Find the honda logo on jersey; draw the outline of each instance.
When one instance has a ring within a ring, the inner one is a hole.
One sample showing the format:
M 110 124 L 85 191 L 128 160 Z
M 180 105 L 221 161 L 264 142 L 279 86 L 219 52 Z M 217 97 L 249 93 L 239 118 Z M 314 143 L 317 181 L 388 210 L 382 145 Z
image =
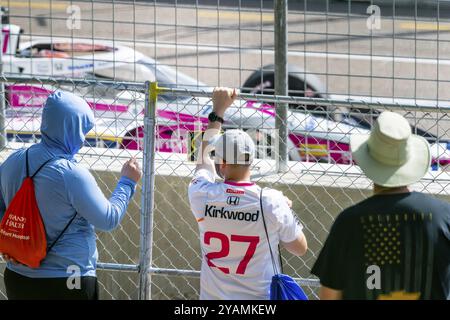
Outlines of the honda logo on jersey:
M 240 198 L 236 196 L 229 196 L 227 199 L 227 204 L 230 205 L 239 205 Z

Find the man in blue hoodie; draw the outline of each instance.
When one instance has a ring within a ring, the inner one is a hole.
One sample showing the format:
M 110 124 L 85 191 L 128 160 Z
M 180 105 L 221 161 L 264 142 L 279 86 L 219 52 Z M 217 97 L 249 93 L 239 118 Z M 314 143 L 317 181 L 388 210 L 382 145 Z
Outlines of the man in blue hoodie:
M 26 153 L 27 151 L 30 174 L 34 173 L 41 165 L 50 160 L 37 174 L 33 179 L 37 201 L 46 231 L 47 243 L 54 244 L 39 267 L 34 269 L 18 263 L 6 256 L 8 263 L 4 274 L 4 278 L 8 299 L 98 299 L 98 288 L 96 274 L 97 254 L 95 228 L 105 231 L 111 231 L 119 225 L 126 212 L 128 204 L 133 195 L 137 183 L 141 177 L 141 171 L 136 160 L 132 158 L 123 165 L 120 180 L 108 201 L 103 194 L 90 172 L 78 164 L 74 157 L 83 145 L 86 134 L 94 127 L 94 115 L 88 104 L 81 98 L 67 92 L 57 91 L 48 97 L 43 111 L 41 127 L 42 141 L 27 149 L 16 150 L 0 167 L 0 219 L 4 214 L 6 209 L 19 189 L 26 175 Z M 78 285 L 72 280 L 74 273 L 80 276 Z

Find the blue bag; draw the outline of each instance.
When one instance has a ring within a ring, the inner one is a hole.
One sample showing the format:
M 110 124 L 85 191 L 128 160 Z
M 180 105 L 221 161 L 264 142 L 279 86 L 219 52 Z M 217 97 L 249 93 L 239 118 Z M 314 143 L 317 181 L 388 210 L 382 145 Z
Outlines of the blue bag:
M 270 299 L 273 300 L 308 300 L 308 299 L 302 288 L 298 285 L 292 277 L 284 274 L 275 274 L 272 279 L 270 290 Z
M 261 214 L 268 243 L 273 267 L 275 275 L 272 278 L 270 289 L 270 300 L 308 300 L 308 299 L 302 288 L 297 284 L 293 278 L 287 275 L 282 273 L 282 263 L 281 252 L 279 249 L 279 253 L 281 272 L 278 272 L 276 264 L 271 247 L 268 233 L 263 210 L 262 195 L 263 189 L 261 188 L 260 200 Z

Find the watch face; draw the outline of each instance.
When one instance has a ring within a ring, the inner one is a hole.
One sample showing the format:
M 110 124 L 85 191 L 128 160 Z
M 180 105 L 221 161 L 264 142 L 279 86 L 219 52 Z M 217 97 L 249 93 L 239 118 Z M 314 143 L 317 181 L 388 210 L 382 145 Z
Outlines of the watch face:
M 222 123 L 223 121 L 222 119 L 213 112 L 209 114 L 208 118 L 211 122 L 218 121 Z

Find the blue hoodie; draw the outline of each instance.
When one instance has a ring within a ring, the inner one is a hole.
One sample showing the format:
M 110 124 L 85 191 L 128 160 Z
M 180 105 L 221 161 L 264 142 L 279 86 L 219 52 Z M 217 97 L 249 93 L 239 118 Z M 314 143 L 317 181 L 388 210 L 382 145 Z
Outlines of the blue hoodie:
M 76 265 L 80 268 L 81 276 L 95 276 L 98 257 L 95 228 L 105 231 L 109 231 L 117 227 L 125 214 L 129 201 L 134 193 L 136 182 L 126 177 L 121 177 L 110 199 L 106 199 L 90 172 L 85 168 L 78 165 L 74 157 L 85 142 L 85 135 L 94 127 L 94 115 L 88 104 L 81 98 L 67 92 L 58 91 L 48 97 L 43 111 L 41 127 L 42 141 L 29 148 L 29 166 L 31 175 L 47 160 L 56 158 L 42 168 L 34 178 L 35 192 L 38 205 L 46 229 L 48 245 L 52 244 L 73 216 L 77 214 L 73 222 L 44 259 L 39 268 L 33 269 L 26 266 L 8 263 L 7 268 L 22 275 L 34 278 L 67 277 L 73 274 L 68 267 Z M 0 219 L 4 214 L 6 209 L 19 189 L 26 174 L 25 150 L 21 149 L 13 153 L 0 167 Z

